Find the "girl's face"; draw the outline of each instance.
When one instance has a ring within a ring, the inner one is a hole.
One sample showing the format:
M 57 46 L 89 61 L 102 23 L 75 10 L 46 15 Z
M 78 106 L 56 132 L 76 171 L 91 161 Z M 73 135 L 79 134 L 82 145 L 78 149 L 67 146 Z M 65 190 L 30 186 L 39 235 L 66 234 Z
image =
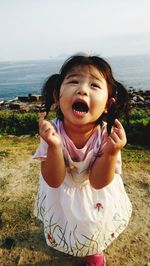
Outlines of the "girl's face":
M 64 124 L 69 125 L 69 123 L 74 124 L 72 125 L 80 126 L 89 124 L 93 125 L 98 118 L 107 110 L 108 90 L 106 81 L 103 76 L 96 67 L 92 66 L 79 66 L 73 68 L 66 76 L 62 84 L 60 89 L 59 104 L 62 112 L 64 116 Z

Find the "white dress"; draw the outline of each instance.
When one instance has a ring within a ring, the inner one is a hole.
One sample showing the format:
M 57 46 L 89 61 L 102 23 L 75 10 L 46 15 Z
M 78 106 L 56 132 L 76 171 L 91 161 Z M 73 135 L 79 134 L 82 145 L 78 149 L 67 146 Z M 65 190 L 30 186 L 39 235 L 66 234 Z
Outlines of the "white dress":
M 35 211 L 35 215 L 43 222 L 46 241 L 48 245 L 62 252 L 75 256 L 83 256 L 100 253 L 126 228 L 132 211 L 132 207 L 129 199 L 125 191 L 121 176 L 121 158 L 119 156 L 113 181 L 104 188 L 97 190 L 90 185 L 88 176 L 89 172 L 88 170 L 91 164 L 95 159 L 98 152 L 102 144 L 103 132 L 106 131 L 106 126 L 101 130 L 99 125 L 97 131 L 98 138 L 93 144 L 93 148 L 86 153 L 85 147 L 82 152 L 86 154 L 85 158 L 79 162 L 73 161 L 68 151 L 66 142 L 61 131 L 62 122 L 56 120 L 52 122 L 56 128 L 61 139 L 67 169 L 64 181 L 59 188 L 52 188 L 45 182 L 42 176 L 40 176 L 40 180 L 39 189 L 36 201 Z M 40 144 L 33 158 L 39 158 L 43 161 L 46 157 L 48 145 L 42 138 Z

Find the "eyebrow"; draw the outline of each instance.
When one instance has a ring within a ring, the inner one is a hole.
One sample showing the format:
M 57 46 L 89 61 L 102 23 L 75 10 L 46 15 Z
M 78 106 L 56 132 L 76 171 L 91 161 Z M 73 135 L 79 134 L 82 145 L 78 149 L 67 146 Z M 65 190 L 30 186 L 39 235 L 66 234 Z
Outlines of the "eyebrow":
M 77 74 L 73 74 L 75 73 L 71 74 L 68 74 L 66 77 L 66 79 L 68 79 L 72 77 L 81 76 L 83 75 Z
M 66 77 L 66 79 L 68 79 L 74 77 L 82 77 L 85 75 L 81 74 L 73 73 L 72 74 L 68 74 Z M 101 79 L 100 79 L 95 76 L 91 74 L 90 75 L 91 77 L 101 82 L 102 82 Z

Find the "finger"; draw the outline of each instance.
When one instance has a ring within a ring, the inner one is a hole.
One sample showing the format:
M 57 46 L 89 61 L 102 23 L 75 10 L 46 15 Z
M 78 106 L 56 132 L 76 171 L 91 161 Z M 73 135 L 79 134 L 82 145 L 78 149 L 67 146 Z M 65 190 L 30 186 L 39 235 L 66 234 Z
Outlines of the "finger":
M 51 129 L 51 124 L 49 122 L 42 120 L 44 121 L 41 125 L 40 129 L 44 132 L 49 128 Z
M 45 116 L 46 116 L 46 112 L 41 112 L 41 114 L 39 120 L 44 120 Z
M 41 112 L 41 114 L 39 120 L 39 125 L 40 127 L 46 115 L 46 112 Z
M 115 128 L 113 129 L 116 134 L 117 134 L 120 139 L 126 138 L 126 134 L 124 129 L 121 129 Z
M 48 132 L 52 134 L 52 135 L 56 134 L 56 131 L 53 125 L 49 122 L 45 120 L 43 123 L 42 127 L 41 128 L 41 129 L 44 134 Z
M 124 129 L 121 123 L 118 119 L 115 119 L 114 124 L 116 127 L 116 128 L 120 129 Z
M 113 131 L 110 136 L 109 136 L 111 140 L 112 140 L 116 143 L 120 141 L 120 139 L 118 135 L 117 135 L 115 131 Z

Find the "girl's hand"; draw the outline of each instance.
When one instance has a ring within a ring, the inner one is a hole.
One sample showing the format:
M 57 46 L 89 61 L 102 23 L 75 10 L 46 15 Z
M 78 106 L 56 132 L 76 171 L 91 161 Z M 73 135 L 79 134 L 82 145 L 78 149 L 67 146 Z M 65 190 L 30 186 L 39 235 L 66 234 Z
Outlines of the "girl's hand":
M 108 138 L 106 143 L 104 145 L 102 149 L 102 153 L 104 154 L 113 155 L 117 154 L 119 150 L 121 150 L 125 145 L 127 141 L 126 136 L 125 130 L 124 129 L 122 125 L 117 118 L 116 120 L 115 118 L 115 126 L 113 127 L 111 132 Z
M 50 147 L 54 148 L 60 146 L 61 142 L 59 136 L 54 128 L 51 123 L 47 121 L 44 119 L 46 115 L 46 112 L 42 112 L 39 121 L 39 132 L 41 137 L 46 141 L 49 146 Z

